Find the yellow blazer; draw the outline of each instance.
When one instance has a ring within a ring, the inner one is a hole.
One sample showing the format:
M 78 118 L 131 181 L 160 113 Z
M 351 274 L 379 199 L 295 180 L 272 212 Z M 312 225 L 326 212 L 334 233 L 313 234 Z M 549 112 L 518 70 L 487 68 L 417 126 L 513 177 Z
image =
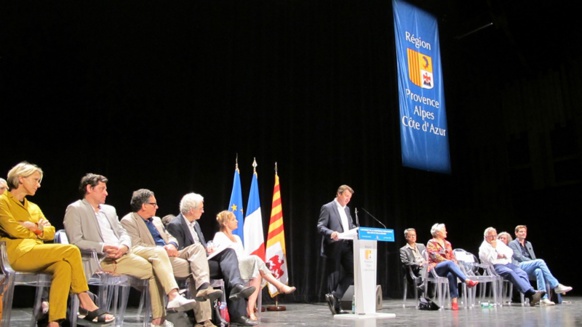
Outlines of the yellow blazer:
M 0 197 L 0 240 L 6 242 L 7 249 L 9 260 L 12 263 L 22 255 L 31 250 L 35 245 L 44 243 L 45 240 L 54 240 L 55 230 L 54 226 L 44 227 L 42 236 L 38 236 L 19 223 L 26 221 L 37 223 L 42 218 L 46 219 L 39 206 L 25 198 L 23 203 L 14 198 L 10 192 L 4 192 Z

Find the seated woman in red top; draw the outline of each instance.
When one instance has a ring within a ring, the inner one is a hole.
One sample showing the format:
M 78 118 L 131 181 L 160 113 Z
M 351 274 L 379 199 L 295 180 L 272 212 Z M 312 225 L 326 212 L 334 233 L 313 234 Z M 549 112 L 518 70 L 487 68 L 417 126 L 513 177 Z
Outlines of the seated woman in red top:
M 451 304 L 452 310 L 458 310 L 458 298 L 459 294 L 457 282 L 457 278 L 465 282 L 468 287 L 474 287 L 479 282 L 468 279 L 466 275 L 462 272 L 455 259 L 451 243 L 446 240 L 447 232 L 445 224 L 437 223 L 432 226 L 431 231 L 433 238 L 427 242 L 426 250 L 428 254 L 428 265 L 427 270 L 430 272 L 433 268 L 439 276 L 446 276 L 449 281 L 449 289 L 452 303 Z

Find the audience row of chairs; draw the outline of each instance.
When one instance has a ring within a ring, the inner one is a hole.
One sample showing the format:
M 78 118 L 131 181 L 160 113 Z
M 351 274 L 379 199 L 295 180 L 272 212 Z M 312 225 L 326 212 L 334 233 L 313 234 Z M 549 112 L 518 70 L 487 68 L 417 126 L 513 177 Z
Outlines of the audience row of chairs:
M 148 282 L 128 275 L 117 275 L 100 271 L 87 277 L 88 284 L 98 289 L 98 298 L 96 302 L 101 307 L 116 316 L 115 325 L 122 326 L 131 287 L 138 289 L 141 293 L 140 303 L 138 316 L 141 316 L 141 311 L 145 308 L 143 323 L 144 327 L 149 326 L 150 308 L 148 298 Z M 14 271 L 8 261 L 5 242 L 0 242 L 0 268 L 4 277 L 0 291 L 3 295 L 2 312 L 2 327 L 9 327 L 15 286 L 31 286 L 36 288 L 32 315 L 30 323 L 31 327 L 36 326 L 37 320 L 42 314 L 41 306 L 45 292 L 51 285 L 52 275 L 45 273 L 30 273 Z M 68 319 L 72 326 L 82 325 L 82 320 L 76 321 L 79 308 L 79 302 L 77 296 L 71 296 Z M 86 268 L 92 260 L 98 264 L 99 260 L 96 251 L 88 253 L 83 253 L 83 260 Z M 68 244 L 68 239 L 64 230 L 58 230 L 55 235 L 55 242 Z
M 511 304 L 512 298 L 513 286 L 509 281 L 505 280 L 495 272 L 492 266 L 481 264 L 475 255 L 462 249 L 455 249 L 454 252 L 456 259 L 462 271 L 472 280 L 478 281 L 479 285 L 474 288 L 468 288 L 465 283 L 459 282 L 462 287 L 462 303 L 464 307 L 469 308 L 479 306 L 483 303 L 495 305 Z M 413 289 L 415 301 L 418 301 L 419 295 L 418 285 L 422 283 L 417 280 L 421 279 L 424 286 L 424 295 L 429 294 L 429 286 L 435 287 L 433 288 L 435 302 L 442 308 L 446 307 L 450 302 L 449 281 L 446 276 L 439 276 L 434 269 L 422 276 L 416 276 L 411 267 L 403 265 L 403 294 L 403 306 L 406 306 L 408 289 Z M 522 293 L 521 300 L 521 304 L 524 305 L 524 297 Z M 423 255 L 428 262 L 426 251 Z
M 141 292 L 137 316 L 143 318 L 143 327 L 149 326 L 151 311 L 149 300 L 149 288 L 148 281 L 127 275 L 113 274 L 98 270 L 95 274 L 86 276 L 89 285 L 97 288 L 97 305 L 116 316 L 115 326 L 123 326 L 124 319 L 131 287 Z M 45 273 L 30 273 L 14 271 L 10 265 L 7 257 L 6 246 L 5 242 L 0 242 L 0 292 L 2 296 L 1 327 L 9 327 L 15 286 L 28 286 L 35 287 L 35 297 L 31 319 L 30 326 L 35 327 L 38 319 L 42 317 L 42 306 L 43 296 L 51 285 L 52 275 Z M 79 308 L 78 296 L 71 296 L 68 317 L 71 326 L 82 325 L 83 321 L 77 319 Z M 86 272 L 91 265 L 99 267 L 99 259 L 96 251 L 82 253 Z M 223 292 L 222 303 L 226 303 L 224 282 L 221 276 L 212 276 L 211 282 L 214 288 L 221 288 Z M 65 230 L 61 229 L 55 233 L 54 243 L 69 243 Z M 260 311 L 262 302 L 260 296 L 258 302 Z M 188 283 L 183 280 L 178 282 Z

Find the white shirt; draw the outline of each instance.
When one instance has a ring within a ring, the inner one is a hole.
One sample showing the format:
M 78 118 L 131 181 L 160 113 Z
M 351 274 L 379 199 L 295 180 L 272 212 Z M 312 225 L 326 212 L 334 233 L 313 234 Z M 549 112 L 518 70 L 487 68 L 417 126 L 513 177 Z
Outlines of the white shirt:
M 189 228 L 188 229 L 195 243 L 200 243 L 200 240 L 194 228 L 195 224 L 197 223 L 195 219 L 193 222 L 190 222 L 184 215 L 183 217 L 184 219 Z
M 343 232 L 347 232 L 350 228 L 349 227 L 348 219 L 345 210 L 345 206 L 342 207 L 338 201 L 337 202 L 337 198 L 335 201 L 337 205 L 340 216 L 341 221 L 343 229 Z
M 237 255 L 237 258 L 243 258 L 248 256 L 245 251 L 241 240 L 238 235 L 233 235 L 236 241 L 234 242 L 223 232 L 217 232 L 214 236 L 213 242 L 217 248 L 229 247 L 234 249 Z
M 495 249 L 491 244 L 484 240 L 481 245 L 479 249 L 479 258 L 483 264 L 507 264 L 512 262 L 513 250 L 506 245 L 501 241 L 497 241 Z M 498 254 L 502 254 L 506 256 L 503 258 L 498 258 Z
M 112 245 L 120 245 L 120 241 L 118 237 L 114 233 L 110 223 L 103 211 L 101 209 L 97 212 L 95 212 L 96 217 L 98 221 L 101 233 L 104 243 L 103 245 L 107 244 Z M 101 250 L 103 253 L 103 246 Z

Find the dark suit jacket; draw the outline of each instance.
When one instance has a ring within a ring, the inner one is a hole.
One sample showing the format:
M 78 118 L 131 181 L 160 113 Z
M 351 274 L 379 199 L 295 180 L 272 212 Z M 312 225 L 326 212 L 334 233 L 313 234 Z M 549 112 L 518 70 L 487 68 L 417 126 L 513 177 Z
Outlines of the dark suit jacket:
M 184 216 L 181 213 L 174 218 L 172 220 L 166 227 L 168 231 L 177 241 L 179 245 L 179 249 L 182 249 L 186 247 L 195 243 L 194 239 L 189 231 L 189 227 L 185 220 Z M 209 260 L 209 265 L 211 278 L 215 279 L 219 279 L 223 278 L 221 269 L 217 261 L 213 260 Z M 195 231 L 196 231 L 202 245 L 206 248 L 207 243 L 201 230 L 199 222 L 195 226 Z M 238 262 L 235 264 L 238 265 Z
M 170 234 L 171 234 L 175 237 L 179 244 L 179 249 L 182 249 L 186 247 L 195 243 L 194 239 L 189 231 L 189 227 L 183 215 L 179 214 L 178 216 L 174 217 L 170 223 L 166 227 Z M 201 230 L 198 222 L 195 226 L 195 229 L 197 233 L 202 245 L 206 248 L 206 242 Z
M 513 260 L 519 263 L 520 262 L 529 261 L 530 259 L 524 256 L 523 257 L 521 244 L 520 244 L 518 239 L 514 239 L 509 243 L 509 247 L 513 250 Z M 536 256 L 534 252 L 532 244 L 528 241 L 526 239 L 525 243 L 525 247 L 531 258 L 531 260 L 536 259 Z
M 328 257 L 333 257 L 336 253 L 336 243 L 347 241 L 345 240 L 341 240 L 335 241 L 331 239 L 331 235 L 334 231 L 341 232 L 345 232 L 342 225 L 337 203 L 334 198 L 334 200 L 322 206 L 320 212 L 319 218 L 317 226 L 318 232 L 322 235 L 321 242 L 321 256 Z M 349 207 L 346 206 L 345 211 L 348 219 L 349 229 L 352 229 L 356 227 L 353 222 Z

